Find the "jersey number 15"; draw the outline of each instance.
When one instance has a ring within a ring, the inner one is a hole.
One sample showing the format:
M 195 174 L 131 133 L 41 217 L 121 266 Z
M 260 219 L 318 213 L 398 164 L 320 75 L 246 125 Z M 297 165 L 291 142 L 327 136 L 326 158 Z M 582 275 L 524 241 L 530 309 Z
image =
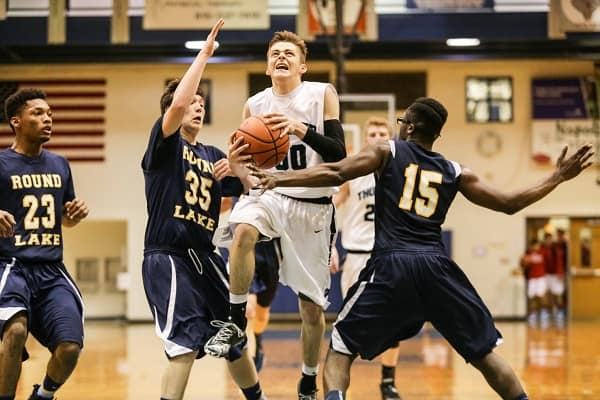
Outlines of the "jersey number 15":
M 419 166 L 415 164 L 410 164 L 405 170 L 404 174 L 405 178 L 405 182 L 403 192 L 398 205 L 402 209 L 410 212 L 413 208 L 417 215 L 427 218 L 431 217 L 435 212 L 439 198 L 439 194 L 436 188 L 431 186 L 431 184 L 438 184 L 442 183 L 443 175 L 438 172 L 425 170 L 421 170 L 419 175 Z M 417 181 L 418 176 L 418 190 L 419 196 L 415 196 L 415 189 Z

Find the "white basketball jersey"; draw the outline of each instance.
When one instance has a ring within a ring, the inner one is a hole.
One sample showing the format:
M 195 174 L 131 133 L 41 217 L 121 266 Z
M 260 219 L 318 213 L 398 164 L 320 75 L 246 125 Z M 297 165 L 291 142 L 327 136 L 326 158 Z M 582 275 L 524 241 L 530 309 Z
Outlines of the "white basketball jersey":
M 375 204 L 375 185 L 376 185 L 374 173 L 349 181 L 349 195 L 344 204 L 345 212 L 346 217 L 342 223 L 342 244 L 345 249 L 359 251 L 371 251 L 374 243 L 374 226 Z
M 285 95 L 276 95 L 270 87 L 249 98 L 247 103 L 251 115 L 260 115 L 272 112 L 279 112 L 290 118 L 315 126 L 317 133 L 324 134 L 324 103 L 325 93 L 328 83 L 310 82 L 302 82 L 296 89 Z M 287 157 L 276 167 L 269 170 L 273 172 L 303 169 L 317 165 L 323 162 L 322 157 L 308 145 L 294 135 L 290 135 L 290 147 Z M 337 192 L 337 187 L 322 187 L 318 188 L 296 187 L 276 187 L 274 191 L 289 196 L 301 198 L 309 198 L 328 197 Z

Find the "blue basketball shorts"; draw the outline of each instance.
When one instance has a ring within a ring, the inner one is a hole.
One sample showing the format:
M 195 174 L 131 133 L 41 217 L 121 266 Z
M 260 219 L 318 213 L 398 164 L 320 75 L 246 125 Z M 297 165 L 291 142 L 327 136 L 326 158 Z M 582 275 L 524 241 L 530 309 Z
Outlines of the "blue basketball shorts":
M 360 274 L 359 279 L 349 290 L 332 332 L 332 348 L 339 353 L 357 354 L 366 359 L 372 359 L 398 342 L 416 335 L 426 321 L 430 321 L 460 355 L 468 362 L 481 359 L 503 340 L 500 332 L 495 328 L 491 314 L 464 273 L 452 260 L 437 252 L 423 252 L 415 253 L 396 251 L 374 254 Z
M 281 253 L 279 239 L 272 239 L 274 240 L 257 243 L 255 249 L 255 274 L 249 291 L 257 296 L 257 303 L 261 306 L 266 308 L 270 306 L 275 296 L 279 282 L 279 268 L 281 260 Z
M 84 331 L 84 306 L 80 292 L 62 262 L 30 262 L 24 263 L 14 259 L 0 259 L 0 332 L 3 332 L 7 321 L 19 313 L 23 313 L 27 316 L 29 332 L 44 346 L 53 351 L 60 344 L 66 342 L 74 342 L 83 347 Z
M 205 355 L 203 348 L 206 341 L 216 333 L 219 329 L 211 325 L 211 321 L 216 320 L 227 321 L 229 310 L 228 276 L 225 264 L 221 256 L 215 253 L 199 255 L 192 253 L 186 256 L 160 251 L 153 251 L 145 254 L 142 269 L 143 283 L 148 303 L 153 316 L 157 336 L 163 341 L 165 353 L 171 358 L 198 350 L 198 359 Z

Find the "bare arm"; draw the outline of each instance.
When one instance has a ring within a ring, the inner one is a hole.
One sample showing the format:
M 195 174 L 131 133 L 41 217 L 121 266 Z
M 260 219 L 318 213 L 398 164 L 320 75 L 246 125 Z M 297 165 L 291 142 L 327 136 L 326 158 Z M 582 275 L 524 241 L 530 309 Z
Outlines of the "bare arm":
M 249 106 L 247 101 L 244 105 L 242 116 L 242 121 L 250 117 L 251 116 Z
M 162 122 L 162 131 L 165 138 L 175 133 L 181 124 L 186 110 L 192 101 L 200 83 L 201 78 L 208 60 L 213 54 L 215 46 L 215 40 L 219 31 L 224 23 L 223 19 L 219 19 L 212 29 L 208 36 L 204 46 L 198 54 L 182 78 L 173 95 L 172 103 L 165 113 Z
M 509 214 L 513 214 L 538 201 L 555 189 L 559 184 L 575 177 L 592 164 L 589 160 L 593 154 L 591 145 L 583 145 L 572 156 L 565 160 L 567 149 L 566 145 L 557 162 L 555 171 L 542 181 L 529 187 L 510 193 L 504 193 L 482 182 L 477 175 L 468 169 L 463 169 L 459 184 L 459 190 L 469 201 L 486 208 Z
M 259 178 L 261 187 L 265 189 L 271 189 L 278 186 L 299 186 L 312 187 L 337 186 L 347 181 L 379 170 L 381 166 L 385 164 L 391 154 L 391 151 L 389 142 L 381 142 L 375 145 L 365 147 L 357 154 L 334 163 L 323 163 L 313 167 L 301 170 L 278 173 L 272 173 L 250 166 L 253 175 Z
M 324 103 L 324 115 L 323 119 L 326 120 L 334 119 L 339 120 L 340 112 L 339 98 L 337 93 L 335 89 L 332 85 L 328 85 L 325 92 Z

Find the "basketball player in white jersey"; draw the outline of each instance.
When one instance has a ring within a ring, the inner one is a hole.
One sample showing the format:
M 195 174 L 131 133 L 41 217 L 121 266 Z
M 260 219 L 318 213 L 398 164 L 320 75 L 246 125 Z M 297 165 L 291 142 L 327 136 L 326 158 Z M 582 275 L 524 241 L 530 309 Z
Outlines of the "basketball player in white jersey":
M 346 258 L 342 268 L 341 283 L 342 294 L 345 298 L 348 290 L 358 279 L 360 273 L 365 266 L 373 249 L 374 237 L 374 229 L 375 177 L 373 173 L 345 182 L 340 188 L 340 192 L 336 195 L 334 200 L 336 207 L 343 205 L 345 209 L 344 218 L 341 225 L 342 239 L 342 245 L 347 252 Z M 397 346 L 387 350 L 381 355 L 382 371 L 380 389 L 383 400 L 400 399 L 394 380 L 399 351 Z M 388 141 L 391 137 L 392 130 L 387 120 L 379 117 L 371 117 L 366 121 L 364 131 L 366 145 L 375 145 L 379 140 Z
M 234 230 L 230 253 L 230 319 L 205 346 L 206 353 L 223 358 L 232 346 L 245 340 L 244 330 L 246 325 L 245 312 L 248 293 L 255 270 L 254 248 L 257 241 L 280 237 L 283 260 L 280 269 L 280 281 L 298 293 L 302 323 L 301 333 L 303 349 L 302 377 L 298 386 L 298 399 L 316 399 L 316 379 L 320 349 L 325 327 L 323 311 L 328 305 L 327 297 L 330 285 L 329 262 L 331 242 L 335 228 L 332 195 L 337 191 L 336 187 L 313 188 L 295 187 L 270 190 L 260 195 L 258 191 L 242 197 L 232 211 L 229 221 Z M 343 131 L 339 118 L 339 99 L 333 86 L 327 83 L 303 82 L 302 75 L 307 71 L 305 43 L 295 33 L 284 31 L 274 33 L 268 49 L 266 74 L 271 77 L 272 86 L 248 99 L 244 107 L 243 118 L 255 115 L 263 116 L 272 130 L 283 129 L 290 137 L 290 147 L 287 157 L 273 171 L 299 170 L 325 162 L 340 160 L 346 156 Z M 235 173 L 248 174 L 247 170 L 241 164 L 229 163 Z M 240 139 L 230 146 L 230 153 L 239 150 Z

